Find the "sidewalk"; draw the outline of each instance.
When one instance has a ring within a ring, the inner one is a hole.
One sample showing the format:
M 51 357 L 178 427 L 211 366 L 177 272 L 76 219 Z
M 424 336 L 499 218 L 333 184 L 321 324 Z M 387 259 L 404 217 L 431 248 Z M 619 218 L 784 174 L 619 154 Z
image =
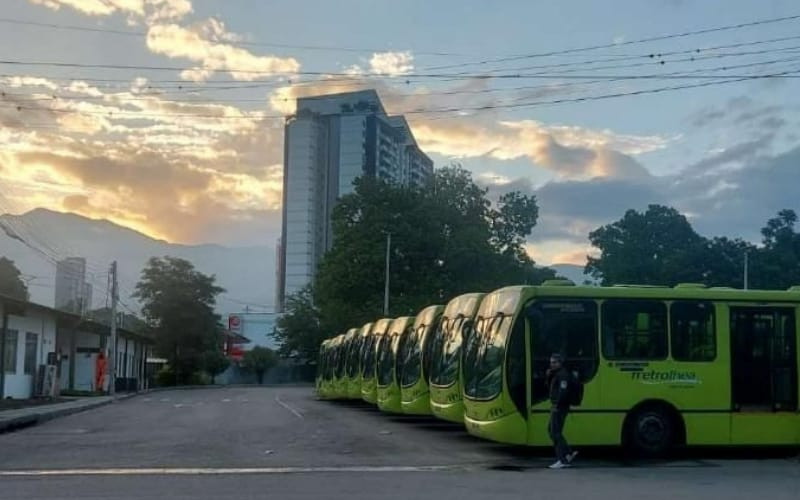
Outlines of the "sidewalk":
M 56 418 L 88 410 L 109 404 L 115 401 L 129 398 L 134 396 L 138 393 L 131 393 L 114 396 L 105 396 L 81 398 L 70 401 L 44 405 L 33 406 L 17 409 L 0 411 L 0 434 L 15 430 L 19 428 L 38 424 Z

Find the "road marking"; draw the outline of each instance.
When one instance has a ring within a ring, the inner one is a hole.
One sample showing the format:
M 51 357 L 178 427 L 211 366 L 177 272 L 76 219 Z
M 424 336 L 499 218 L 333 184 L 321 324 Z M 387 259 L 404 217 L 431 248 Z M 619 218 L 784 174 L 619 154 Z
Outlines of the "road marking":
M 469 470 L 468 466 L 436 465 L 430 466 L 362 466 L 322 467 L 262 467 L 240 468 L 118 468 L 96 469 L 55 469 L 33 470 L 0 470 L 0 477 L 31 477 L 54 476 L 121 476 L 144 475 L 234 475 L 279 474 L 324 473 L 354 473 L 421 472 L 431 472 Z
M 297 417 L 297 418 L 302 419 L 304 418 L 303 414 L 298 410 L 289 405 L 281 400 L 279 396 L 275 395 L 275 401 L 284 408 L 289 411 Z

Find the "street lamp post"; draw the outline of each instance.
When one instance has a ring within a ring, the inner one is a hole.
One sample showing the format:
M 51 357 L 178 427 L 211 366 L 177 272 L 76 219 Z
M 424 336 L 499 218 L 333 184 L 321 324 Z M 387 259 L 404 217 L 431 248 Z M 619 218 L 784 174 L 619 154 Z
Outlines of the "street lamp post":
M 389 301 L 390 279 L 390 263 L 391 241 L 391 233 L 387 232 L 386 254 L 385 261 L 385 277 L 384 310 L 383 309 L 384 316 L 388 316 L 389 312 Z

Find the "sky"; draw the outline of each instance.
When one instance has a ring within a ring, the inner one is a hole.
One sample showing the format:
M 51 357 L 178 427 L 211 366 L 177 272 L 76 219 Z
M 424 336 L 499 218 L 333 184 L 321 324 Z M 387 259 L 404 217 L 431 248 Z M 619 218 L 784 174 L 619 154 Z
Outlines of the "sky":
M 783 208 L 800 209 L 800 78 L 800 17 L 800 9 L 794 1 L 648 0 L 531 2 L 320 0 L 6 0 L 0 22 L 0 212 L 20 213 L 39 207 L 106 219 L 168 241 L 187 244 L 216 243 L 232 246 L 274 245 L 280 231 L 283 125 L 298 96 L 376 87 L 390 114 L 406 114 L 418 143 L 440 167 L 457 161 L 494 197 L 515 189 L 537 196 L 541 215 L 526 247 L 539 264 L 583 263 L 592 250 L 587 233 L 622 217 L 627 209 L 644 210 L 651 202 L 675 206 L 702 235 L 740 237 L 756 242 L 764 222 Z

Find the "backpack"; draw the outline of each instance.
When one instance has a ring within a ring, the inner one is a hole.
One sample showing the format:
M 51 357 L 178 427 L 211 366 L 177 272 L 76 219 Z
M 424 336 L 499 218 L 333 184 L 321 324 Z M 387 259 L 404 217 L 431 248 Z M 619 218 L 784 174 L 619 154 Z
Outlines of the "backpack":
M 570 374 L 571 374 L 569 388 L 569 402 L 570 406 L 580 406 L 582 402 L 584 394 L 584 384 L 580 381 L 579 375 L 577 371 L 571 371 Z

